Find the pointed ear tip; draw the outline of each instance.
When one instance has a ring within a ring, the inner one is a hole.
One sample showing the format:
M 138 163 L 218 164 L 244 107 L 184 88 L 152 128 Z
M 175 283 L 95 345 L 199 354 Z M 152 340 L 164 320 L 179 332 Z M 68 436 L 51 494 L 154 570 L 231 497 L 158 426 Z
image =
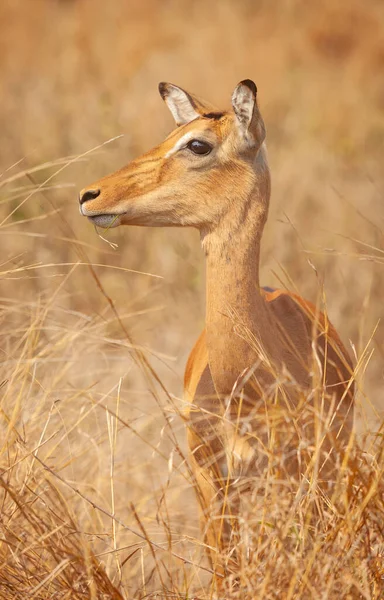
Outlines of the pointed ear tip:
M 165 82 L 160 82 L 158 86 L 158 89 L 161 96 L 164 99 L 168 92 L 168 84 Z
M 245 79 L 240 82 L 238 86 L 243 85 L 249 88 L 255 96 L 257 93 L 257 87 L 254 81 L 249 79 Z

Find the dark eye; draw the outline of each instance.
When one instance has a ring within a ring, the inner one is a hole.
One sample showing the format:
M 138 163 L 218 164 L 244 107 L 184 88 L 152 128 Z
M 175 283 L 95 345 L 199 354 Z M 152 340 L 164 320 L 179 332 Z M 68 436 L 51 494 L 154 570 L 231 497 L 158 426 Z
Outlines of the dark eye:
M 208 143 L 204 141 L 193 139 L 187 144 L 187 148 L 197 155 L 207 155 L 211 152 L 212 148 L 212 146 Z

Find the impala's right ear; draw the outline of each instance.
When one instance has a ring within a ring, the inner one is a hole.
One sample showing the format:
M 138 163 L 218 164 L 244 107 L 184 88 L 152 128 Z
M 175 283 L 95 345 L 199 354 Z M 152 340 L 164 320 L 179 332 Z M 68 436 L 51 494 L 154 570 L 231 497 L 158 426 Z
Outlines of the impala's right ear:
M 178 127 L 192 121 L 200 116 L 193 98 L 191 95 L 181 88 L 170 83 L 161 82 L 159 85 L 159 90 L 160 94 L 170 110 Z
M 232 104 L 239 128 L 245 142 L 252 147 L 259 147 L 263 142 L 265 138 L 265 126 L 257 105 L 257 87 L 253 81 L 247 79 L 240 82 L 235 89 L 232 96 Z

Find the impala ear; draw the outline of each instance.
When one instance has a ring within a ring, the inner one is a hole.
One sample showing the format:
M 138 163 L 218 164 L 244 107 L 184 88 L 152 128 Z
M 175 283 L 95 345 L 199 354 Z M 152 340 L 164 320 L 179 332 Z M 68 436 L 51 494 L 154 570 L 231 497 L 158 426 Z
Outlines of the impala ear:
M 179 87 L 171 83 L 161 82 L 159 85 L 159 91 L 161 96 L 166 103 L 173 116 L 177 126 L 184 125 L 201 116 L 214 110 L 213 106 L 191 94 Z
M 159 85 L 159 90 L 160 94 L 167 105 L 173 116 L 177 126 L 183 125 L 192 121 L 200 116 L 195 107 L 192 96 L 179 87 L 169 83 L 161 82 Z
M 238 122 L 239 128 L 243 135 L 246 142 L 251 146 L 255 146 L 259 147 L 263 142 L 265 138 L 265 126 L 257 105 L 257 87 L 253 81 L 247 79 L 240 82 L 235 89 L 232 95 L 232 105 Z

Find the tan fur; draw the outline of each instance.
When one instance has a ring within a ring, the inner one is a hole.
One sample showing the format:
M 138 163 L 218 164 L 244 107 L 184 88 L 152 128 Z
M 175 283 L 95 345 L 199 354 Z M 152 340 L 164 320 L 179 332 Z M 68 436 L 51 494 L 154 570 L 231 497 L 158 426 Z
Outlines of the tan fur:
M 276 473 L 299 477 L 304 465 L 291 456 L 302 440 L 295 430 L 287 452 L 285 425 L 290 420 L 296 428 L 310 416 L 306 430 L 310 446 L 318 440 L 329 464 L 335 465 L 352 431 L 353 411 L 352 363 L 335 330 L 313 305 L 294 294 L 285 291 L 265 292 L 259 285 L 259 260 L 261 236 L 268 212 L 270 189 L 270 177 L 264 141 L 265 129 L 257 104 L 255 84 L 247 80 L 238 85 L 232 97 L 233 110 L 222 113 L 213 112 L 211 106 L 171 84 L 161 84 L 160 92 L 180 125 L 163 143 L 117 172 L 100 180 L 81 192 L 80 198 L 86 198 L 88 190 L 99 191 L 99 196 L 82 203 L 81 212 L 99 225 L 112 226 L 120 224 L 150 226 L 192 226 L 199 229 L 207 263 L 206 326 L 190 355 L 185 372 L 185 391 L 191 403 L 188 438 L 191 463 L 196 479 L 204 534 L 209 545 L 211 561 L 220 574 L 236 566 L 236 556 L 231 556 L 232 566 L 224 561 L 225 550 L 234 531 L 241 495 L 249 486 L 250 477 L 259 477 L 273 464 Z M 207 156 L 196 156 L 183 143 L 193 138 L 210 143 L 213 149 Z M 326 484 L 335 475 L 333 466 L 319 471 Z M 271 447 L 271 418 L 276 425 Z

